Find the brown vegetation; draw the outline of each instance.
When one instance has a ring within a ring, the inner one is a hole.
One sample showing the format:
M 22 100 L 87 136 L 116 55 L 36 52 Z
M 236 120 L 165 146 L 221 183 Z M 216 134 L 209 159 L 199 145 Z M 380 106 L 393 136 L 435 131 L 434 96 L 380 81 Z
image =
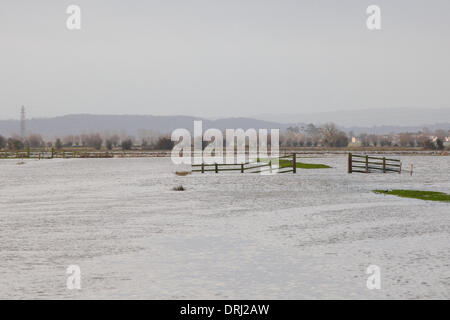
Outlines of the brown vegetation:
M 191 174 L 193 172 L 186 171 L 182 171 L 180 172 L 178 171 L 174 173 L 179 176 L 186 176 Z
M 175 187 L 171 190 L 176 191 L 185 191 L 185 188 L 181 185 Z

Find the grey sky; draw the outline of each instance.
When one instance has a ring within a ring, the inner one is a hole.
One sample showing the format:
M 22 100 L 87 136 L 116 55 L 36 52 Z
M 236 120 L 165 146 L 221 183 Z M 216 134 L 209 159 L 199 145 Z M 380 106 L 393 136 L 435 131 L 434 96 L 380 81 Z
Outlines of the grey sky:
M 317 111 L 395 107 L 450 108 L 450 0 L 352 0 L 310 0 L 306 1 L 244 0 L 141 0 L 101 0 L 41 1 L 1 0 L 0 7 L 0 119 L 17 118 L 20 106 L 26 105 L 29 117 L 42 117 L 78 113 L 115 114 L 194 115 L 206 117 L 239 116 L 273 113 L 306 113 Z M 369 31 L 366 27 L 366 7 L 372 3 L 382 8 L 382 31 Z M 75 3 L 82 8 L 82 31 L 66 30 L 66 7 Z

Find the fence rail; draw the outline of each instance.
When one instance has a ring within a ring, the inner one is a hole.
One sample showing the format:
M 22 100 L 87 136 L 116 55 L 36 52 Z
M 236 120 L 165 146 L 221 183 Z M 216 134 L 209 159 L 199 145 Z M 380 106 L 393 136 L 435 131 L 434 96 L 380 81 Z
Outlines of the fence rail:
M 111 158 L 115 155 L 111 152 L 104 152 L 82 151 L 61 151 L 51 150 L 49 151 L 42 151 L 38 152 L 32 151 L 26 151 L 10 152 L 4 151 L 0 152 L 0 159 L 42 159 L 65 158 Z
M 237 164 L 219 164 L 221 163 L 207 164 L 204 163 L 200 164 L 192 164 L 193 169 L 192 172 L 198 172 L 202 173 L 209 172 L 213 172 L 218 173 L 224 171 L 238 171 L 241 173 L 246 173 L 244 172 L 253 173 L 272 172 L 276 169 L 278 173 L 285 173 L 289 172 L 296 173 L 296 155 L 295 153 L 288 155 L 271 159 L 267 162 L 248 162 Z M 280 166 L 279 161 L 281 159 L 287 159 L 289 162 L 289 166 Z M 292 158 L 292 161 L 288 160 Z M 209 168 L 213 167 L 213 169 Z
M 348 173 L 358 172 L 359 173 L 382 172 L 384 173 L 393 172 L 401 174 L 402 169 L 402 163 L 400 160 L 383 157 L 376 157 L 365 155 L 357 155 L 350 153 L 348 155 Z

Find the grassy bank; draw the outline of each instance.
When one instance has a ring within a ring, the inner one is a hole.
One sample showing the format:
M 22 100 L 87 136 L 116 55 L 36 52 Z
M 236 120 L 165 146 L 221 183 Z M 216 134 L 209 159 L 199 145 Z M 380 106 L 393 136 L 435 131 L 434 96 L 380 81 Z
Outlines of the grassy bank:
M 433 201 L 450 202 L 450 194 L 439 192 L 426 191 L 416 190 L 374 190 L 375 193 L 382 194 L 393 195 L 406 198 L 412 198 L 424 200 Z
M 302 163 L 297 161 L 296 164 L 296 168 L 303 169 L 324 169 L 331 168 L 330 166 L 322 164 Z M 292 167 L 292 161 L 287 159 L 279 159 L 279 167 L 281 168 L 285 168 Z M 263 162 L 267 163 L 271 160 L 267 159 L 257 159 L 257 162 Z
M 296 164 L 296 168 L 305 169 L 324 169 L 331 168 L 330 166 L 322 164 L 302 163 L 297 161 Z M 291 167 L 292 167 L 292 161 L 284 159 L 280 159 L 279 162 L 279 164 L 280 168 Z

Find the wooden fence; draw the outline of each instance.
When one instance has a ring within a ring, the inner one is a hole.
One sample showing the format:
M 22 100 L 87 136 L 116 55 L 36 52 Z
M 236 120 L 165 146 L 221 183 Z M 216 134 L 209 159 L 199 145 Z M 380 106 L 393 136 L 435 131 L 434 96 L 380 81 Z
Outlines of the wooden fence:
M 40 152 L 32 151 L 0 152 L 0 159 L 42 159 L 65 158 L 111 158 L 115 155 L 110 152 L 104 152 L 82 151 L 62 151 L 51 150 L 47 151 L 38 151 Z
M 400 160 L 396 159 L 391 159 L 384 157 L 376 157 L 365 155 L 355 155 L 349 152 L 348 157 L 348 173 L 358 172 L 359 173 L 381 172 L 385 173 L 390 172 L 401 173 L 402 169 L 402 164 Z
M 203 173 L 208 172 L 213 172 L 217 173 L 225 171 L 238 171 L 241 173 L 249 172 L 248 173 L 276 172 L 279 173 L 285 173 L 289 172 L 296 173 L 296 153 L 287 155 L 266 161 L 253 162 L 249 162 L 237 164 L 218 164 L 220 163 L 208 164 L 203 163 L 201 164 L 192 164 L 193 169 L 192 172 L 199 172 Z M 284 160 L 285 165 L 280 165 L 280 160 Z

